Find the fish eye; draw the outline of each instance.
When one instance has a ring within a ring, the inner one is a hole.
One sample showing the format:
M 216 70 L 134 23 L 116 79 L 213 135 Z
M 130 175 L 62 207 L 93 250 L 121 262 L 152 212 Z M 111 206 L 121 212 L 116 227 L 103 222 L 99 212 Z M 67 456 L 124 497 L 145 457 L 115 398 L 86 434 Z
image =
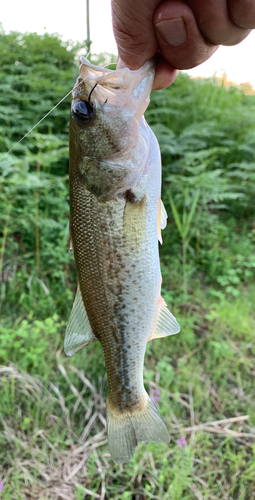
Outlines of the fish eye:
M 71 113 L 73 119 L 78 123 L 83 125 L 88 123 L 90 119 L 92 119 L 94 115 L 94 110 L 93 105 L 89 102 L 81 100 L 76 100 L 73 104 L 72 106 Z

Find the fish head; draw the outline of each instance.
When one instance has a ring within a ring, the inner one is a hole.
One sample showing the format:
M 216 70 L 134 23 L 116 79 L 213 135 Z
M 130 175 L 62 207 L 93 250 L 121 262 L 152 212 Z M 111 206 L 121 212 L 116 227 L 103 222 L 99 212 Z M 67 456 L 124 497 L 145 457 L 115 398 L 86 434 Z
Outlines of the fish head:
M 139 121 L 149 103 L 149 97 L 154 77 L 155 65 L 153 61 L 148 61 L 140 70 L 132 71 L 126 68 L 115 71 L 93 65 L 85 58 L 81 56 L 80 65 L 80 74 L 72 92 L 71 114 L 70 133 L 75 142 L 79 142 L 82 153 L 91 158 L 107 158 L 125 148 L 129 142 L 134 126 L 134 121 Z
M 141 128 L 140 124 L 144 113 L 149 103 L 149 97 L 153 82 L 155 70 L 155 64 L 153 60 L 146 63 L 138 70 L 132 71 L 127 68 L 112 70 L 92 65 L 86 58 L 81 57 L 79 76 L 72 92 L 70 132 L 70 168 L 78 169 L 84 180 L 85 185 L 100 198 L 105 197 L 111 198 L 119 189 L 123 189 L 124 181 L 128 174 L 121 163 L 121 158 L 125 158 L 126 169 L 132 167 L 130 159 L 133 151 L 137 144 L 140 144 Z M 105 169 L 105 164 L 111 162 L 110 175 Z M 145 157 L 140 146 L 140 156 Z M 136 177 L 132 173 L 132 182 Z M 110 188 L 111 184 L 119 187 Z

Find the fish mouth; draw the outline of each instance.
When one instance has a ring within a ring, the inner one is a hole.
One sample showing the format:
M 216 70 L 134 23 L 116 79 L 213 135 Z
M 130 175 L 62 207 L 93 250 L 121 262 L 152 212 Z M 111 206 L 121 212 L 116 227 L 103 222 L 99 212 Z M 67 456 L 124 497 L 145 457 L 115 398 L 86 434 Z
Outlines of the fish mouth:
M 96 101 L 96 105 L 100 108 L 107 102 L 109 107 L 108 112 L 112 109 L 117 108 L 121 109 L 126 108 L 132 109 L 135 117 L 138 121 L 140 119 L 148 105 L 150 92 L 152 87 L 156 67 L 155 60 L 148 61 L 138 70 L 132 70 L 125 68 L 113 70 L 92 65 L 85 57 L 80 57 L 80 69 L 78 78 L 72 94 L 73 100 L 81 99 L 87 102 Z

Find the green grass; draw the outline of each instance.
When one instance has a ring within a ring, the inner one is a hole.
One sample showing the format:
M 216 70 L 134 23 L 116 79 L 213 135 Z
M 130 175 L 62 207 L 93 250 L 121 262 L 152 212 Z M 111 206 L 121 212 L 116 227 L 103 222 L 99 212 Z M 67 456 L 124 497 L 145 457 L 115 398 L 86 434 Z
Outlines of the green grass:
M 64 327 L 57 317 L 40 322 L 16 325 L 16 338 L 13 332 L 12 345 L 8 353 L 9 362 L 0 367 L 1 402 L 0 472 L 4 485 L 0 498 L 9 499 L 73 499 L 102 498 L 115 500 L 159 498 L 163 500 L 200 499 L 255 499 L 255 436 L 254 369 L 255 346 L 254 339 L 255 317 L 254 308 L 255 288 L 240 290 L 240 297 L 212 304 L 208 290 L 198 291 L 194 282 L 194 294 L 187 303 L 182 303 L 174 309 L 182 327 L 180 335 L 152 341 L 148 344 L 144 374 L 146 388 L 151 393 L 156 388 L 160 390 L 159 409 L 171 433 L 171 444 L 139 444 L 131 461 L 119 467 L 112 462 L 108 449 L 105 427 L 105 401 L 107 393 L 107 382 L 100 344 L 90 346 L 71 358 L 64 357 L 62 348 Z M 176 440 L 185 435 L 187 445 L 180 450 Z M 29 334 L 29 341 L 22 334 L 25 325 Z M 1 339 L 10 333 L 6 330 L 1 331 Z M 40 335 L 45 340 L 40 344 L 36 338 Z M 30 374 L 25 371 L 28 361 Z M 39 358 L 39 365 L 32 361 Z M 36 350 L 41 348 L 40 357 Z

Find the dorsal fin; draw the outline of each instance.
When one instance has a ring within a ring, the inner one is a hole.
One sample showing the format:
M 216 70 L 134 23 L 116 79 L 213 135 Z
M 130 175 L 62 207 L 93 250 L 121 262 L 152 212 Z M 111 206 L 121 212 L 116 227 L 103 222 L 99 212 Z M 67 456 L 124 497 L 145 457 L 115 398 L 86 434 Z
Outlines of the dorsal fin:
M 167 223 L 167 213 L 163 203 L 161 199 L 159 197 L 158 208 L 157 224 L 158 232 L 158 239 L 162 245 L 162 239 L 161 230 L 162 230 L 166 227 Z
M 162 297 L 160 297 L 158 315 L 156 325 L 152 335 L 149 340 L 151 340 L 154 338 L 159 338 L 179 333 L 180 329 L 180 325 L 178 323 L 176 319 L 167 307 L 166 303 Z
M 69 319 L 66 330 L 64 344 L 64 350 L 66 355 L 71 356 L 75 354 L 84 347 L 89 344 L 93 342 L 98 340 L 93 334 L 89 320 L 82 298 L 79 285 L 78 286 L 73 306 Z

